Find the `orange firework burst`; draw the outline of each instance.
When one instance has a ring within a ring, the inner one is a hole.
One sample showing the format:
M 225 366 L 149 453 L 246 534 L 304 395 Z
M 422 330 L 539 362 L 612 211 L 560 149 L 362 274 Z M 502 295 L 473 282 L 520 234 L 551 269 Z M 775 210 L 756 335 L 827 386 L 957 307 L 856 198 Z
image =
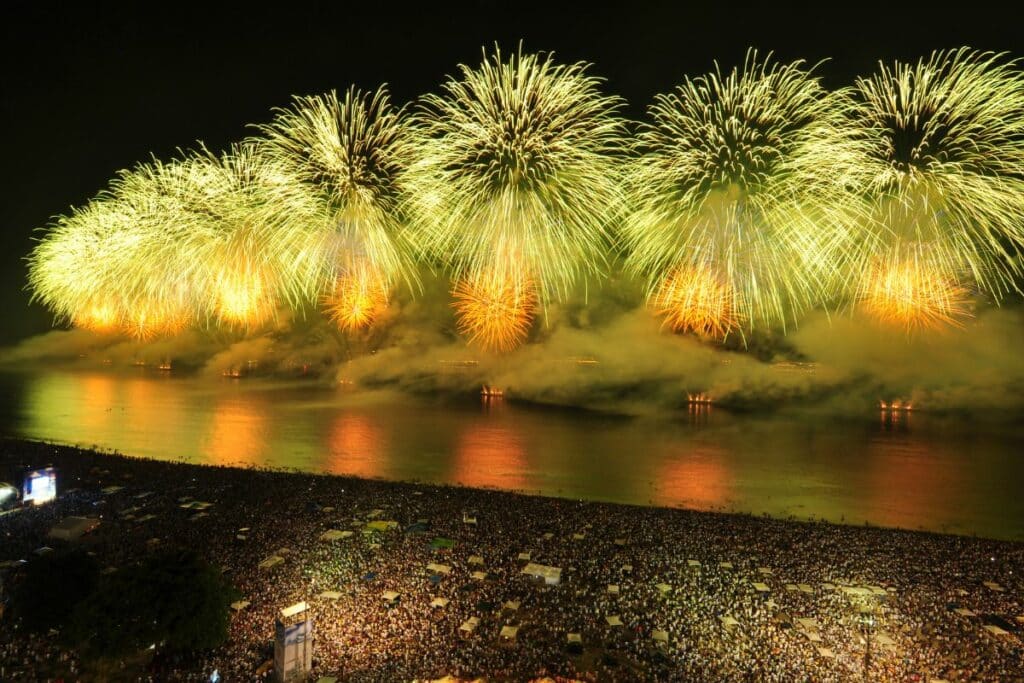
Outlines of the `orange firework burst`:
M 123 315 L 121 322 L 121 328 L 123 332 L 140 340 L 147 340 L 160 336 L 170 336 L 181 333 L 188 324 L 189 320 L 188 316 L 181 312 L 165 306 L 149 305 L 141 305 Z
M 265 291 L 264 283 L 265 279 L 259 269 L 245 264 L 240 268 L 220 274 L 216 282 L 216 309 L 218 318 L 223 322 L 249 328 L 262 326 L 273 314 L 273 304 L 271 298 Z
M 676 270 L 661 283 L 650 299 L 650 304 L 658 315 L 664 316 L 665 323 L 678 332 L 692 332 L 704 337 L 723 338 L 738 326 L 736 290 L 706 266 L 688 266 Z
M 325 303 L 330 318 L 343 330 L 352 331 L 368 327 L 384 310 L 388 306 L 389 294 L 387 285 L 379 278 L 370 273 L 363 271 L 344 275 L 337 280 L 333 291 Z
M 114 331 L 117 326 L 117 308 L 108 303 L 99 302 L 90 304 L 73 318 L 73 324 L 77 327 L 99 333 L 106 333 Z
M 469 337 L 470 341 L 491 350 L 506 351 L 518 346 L 526 337 L 533 319 L 537 302 L 536 288 L 532 280 L 488 274 L 458 281 L 453 292 L 458 318 L 459 331 Z
M 861 301 L 864 310 L 875 319 L 885 323 L 906 327 L 908 332 L 920 329 L 937 329 L 946 326 L 962 327 L 964 319 L 971 315 L 969 292 L 956 281 L 931 268 L 927 268 L 917 261 L 907 261 L 893 265 L 889 264 L 875 266 L 862 290 Z

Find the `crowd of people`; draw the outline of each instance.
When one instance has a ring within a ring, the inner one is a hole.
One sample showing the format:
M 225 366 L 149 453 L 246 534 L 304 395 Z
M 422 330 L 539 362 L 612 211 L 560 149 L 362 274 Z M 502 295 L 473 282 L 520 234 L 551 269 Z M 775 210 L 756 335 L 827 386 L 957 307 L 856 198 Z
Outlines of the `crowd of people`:
M 573 501 L 498 492 L 259 470 L 207 467 L 128 458 L 44 444 L 0 441 L 0 461 L 11 467 L 56 465 L 62 496 L 51 504 L 0 516 L 0 562 L 25 558 L 45 543 L 49 527 L 66 515 L 98 516 L 101 527 L 79 542 L 114 571 L 158 546 L 190 546 L 224 570 L 246 604 L 235 605 L 227 643 L 213 652 L 154 656 L 147 675 L 153 680 L 207 681 L 215 670 L 223 681 L 253 680 L 271 674 L 275 619 L 283 607 L 305 600 L 314 626 L 312 681 L 327 675 L 347 682 L 432 680 L 450 674 L 460 679 L 623 681 L 851 681 L 868 672 L 871 681 L 1024 681 L 1024 543 L 884 529 Z M 0 680 L 73 679 L 80 662 L 46 636 L 27 636 L 10 622 L 0 628 Z M 522 572 L 528 562 L 561 568 L 560 580 L 554 586 Z M 504 626 L 519 627 L 513 638 L 500 636 Z M 274 555 L 284 560 L 269 568 L 260 565 Z

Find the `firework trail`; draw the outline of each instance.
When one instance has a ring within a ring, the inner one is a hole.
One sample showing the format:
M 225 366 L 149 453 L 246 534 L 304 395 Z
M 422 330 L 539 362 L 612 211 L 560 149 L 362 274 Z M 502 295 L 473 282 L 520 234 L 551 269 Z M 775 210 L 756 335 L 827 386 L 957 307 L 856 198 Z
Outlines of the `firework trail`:
M 629 269 L 648 279 L 650 304 L 676 329 L 721 338 L 734 331 L 760 327 L 784 327 L 808 307 L 829 301 L 836 294 L 836 255 L 852 220 L 850 178 L 857 175 L 860 143 L 846 129 L 844 115 L 850 106 L 848 92 L 828 93 L 803 62 L 777 64 L 750 51 L 743 67 L 687 80 L 672 93 L 658 96 L 650 109 L 650 122 L 641 127 L 630 182 L 633 209 L 623 227 Z
M 309 243 L 309 254 L 299 260 L 315 269 L 306 276 L 316 284 L 314 293 L 322 298 L 325 309 L 343 330 L 368 326 L 387 304 L 390 290 L 399 282 L 417 282 L 407 247 L 400 239 L 403 221 L 399 207 L 403 193 L 402 176 L 414 160 L 415 151 L 405 110 L 393 107 L 385 88 L 367 94 L 351 87 L 341 99 L 335 91 L 320 96 L 295 98 L 292 108 L 279 111 L 273 122 L 259 128 L 266 137 L 257 143 L 261 154 L 279 164 L 298 181 L 284 191 L 279 209 L 287 215 L 296 201 L 302 208 L 313 207 L 315 239 Z
M 854 122 L 865 138 L 871 141 L 866 163 L 870 170 L 864 192 L 871 204 L 862 234 L 848 255 L 856 280 L 856 297 L 872 316 L 913 329 L 959 324 L 970 314 L 971 290 L 985 293 L 997 301 L 1017 287 L 1015 283 L 1021 272 L 1020 252 L 1024 237 L 1024 77 L 1016 62 L 997 54 L 962 49 L 936 53 L 913 64 L 881 65 L 873 76 L 857 80 L 858 105 Z
M 419 160 L 410 171 L 410 213 L 416 217 L 415 234 L 425 256 L 443 264 L 454 279 L 460 327 L 485 346 L 506 348 L 524 338 L 534 314 L 533 307 L 565 295 L 582 276 L 598 271 L 608 242 L 606 228 L 622 205 L 618 155 L 622 150 L 623 123 L 616 114 L 620 100 L 599 93 L 600 80 L 586 74 L 586 64 L 559 65 L 549 56 L 517 53 L 507 58 L 496 49 L 477 69 L 461 65 L 461 80 L 449 79 L 441 95 L 426 95 L 417 117 Z M 480 331 L 478 305 L 484 306 L 487 332 Z

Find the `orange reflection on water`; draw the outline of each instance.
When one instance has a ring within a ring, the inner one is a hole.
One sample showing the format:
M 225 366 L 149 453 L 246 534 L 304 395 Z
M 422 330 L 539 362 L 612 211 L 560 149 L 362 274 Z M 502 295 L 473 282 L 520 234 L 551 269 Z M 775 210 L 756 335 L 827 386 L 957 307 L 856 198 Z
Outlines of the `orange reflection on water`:
M 474 487 L 491 487 L 516 490 L 526 489 L 525 469 L 527 465 L 525 448 L 520 435 L 512 429 L 483 422 L 473 422 L 461 433 L 455 451 L 455 467 L 452 478 L 457 483 Z
M 225 399 L 217 403 L 213 413 L 209 433 L 203 444 L 203 450 L 210 460 L 211 464 L 222 465 L 264 465 L 264 452 L 267 445 L 266 424 L 267 420 L 263 410 L 254 404 L 251 396 L 245 399 Z
M 910 439 L 905 430 L 875 435 L 866 452 L 865 515 L 875 524 L 908 528 L 926 527 L 935 530 L 943 529 L 957 518 L 961 505 L 977 505 L 978 501 L 962 501 L 963 486 L 961 480 L 964 475 L 959 465 L 965 460 L 945 450 L 936 441 L 926 438 Z
M 100 374 L 91 374 L 82 378 L 82 384 L 86 400 L 82 403 L 82 413 L 81 417 L 83 426 L 88 429 L 105 428 L 111 420 L 114 410 L 114 399 L 116 384 L 120 381 L 108 375 Z M 118 420 L 124 419 L 123 415 L 119 415 Z
M 726 457 L 719 449 L 707 445 L 695 444 L 692 450 L 671 454 L 661 459 L 664 464 L 655 483 L 654 498 L 657 505 L 682 507 L 706 510 L 727 508 L 733 495 L 733 476 L 725 464 Z
M 327 470 L 334 474 L 343 474 L 366 478 L 384 477 L 383 456 L 386 449 L 385 437 L 381 429 L 367 415 L 343 413 L 332 424 L 329 437 L 330 457 L 327 463 Z

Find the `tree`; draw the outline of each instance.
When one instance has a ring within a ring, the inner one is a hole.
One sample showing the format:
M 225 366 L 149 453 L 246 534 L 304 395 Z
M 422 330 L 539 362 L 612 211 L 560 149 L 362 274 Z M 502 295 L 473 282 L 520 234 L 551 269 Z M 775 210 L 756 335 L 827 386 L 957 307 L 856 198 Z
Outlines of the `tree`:
M 90 595 L 96 586 L 99 574 L 97 562 L 85 552 L 74 551 L 65 554 L 51 553 L 32 559 L 21 571 L 13 586 L 11 604 L 12 612 L 29 632 L 44 632 L 52 628 L 61 629 L 78 604 Z
M 136 564 L 125 567 L 105 577 L 94 593 L 75 610 L 69 631 L 88 655 L 105 657 L 124 656 L 156 644 L 174 651 L 202 650 L 218 646 L 226 640 L 229 622 L 229 606 L 234 597 L 234 591 L 223 577 L 220 571 L 191 551 L 169 551 L 150 556 Z

